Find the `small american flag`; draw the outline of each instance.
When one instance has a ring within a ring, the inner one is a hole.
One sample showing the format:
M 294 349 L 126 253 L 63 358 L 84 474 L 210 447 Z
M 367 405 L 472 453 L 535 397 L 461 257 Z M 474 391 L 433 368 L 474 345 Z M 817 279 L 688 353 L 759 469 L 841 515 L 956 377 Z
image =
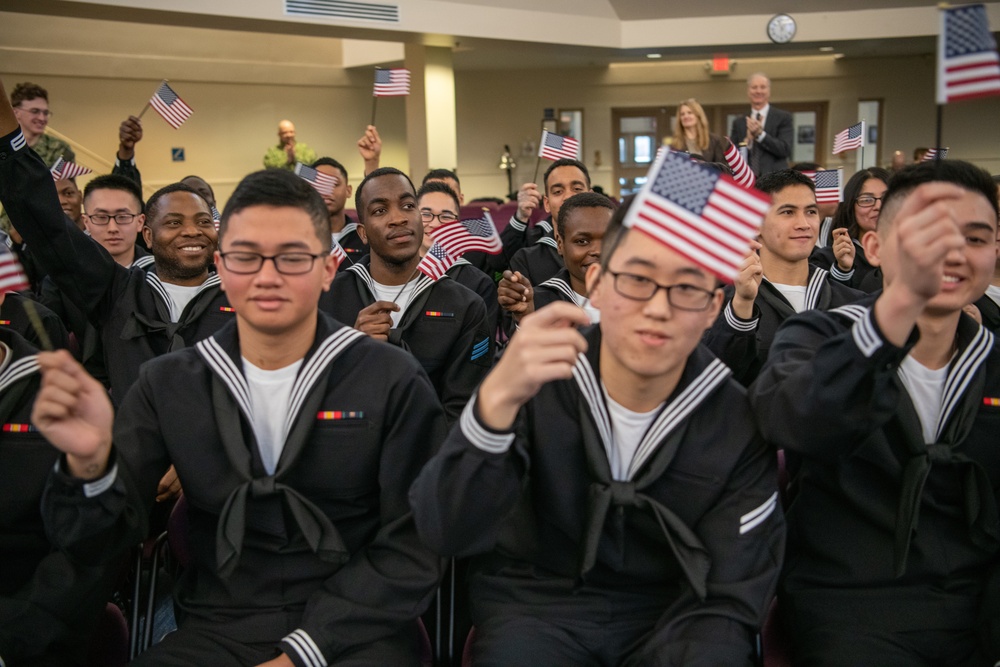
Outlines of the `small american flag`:
M 149 103 L 164 119 L 169 124 L 177 130 L 194 112 L 176 93 L 167 83 L 163 82 L 152 96 Z
M 318 192 L 322 195 L 332 195 L 334 189 L 339 183 L 339 179 L 333 175 L 323 173 L 302 163 L 296 163 L 294 173 L 307 182 Z
M 836 155 L 845 151 L 860 148 L 864 142 L 864 133 L 865 123 L 862 121 L 841 131 L 835 136 L 832 153 Z
M 946 159 L 950 148 L 946 147 L 944 148 L 930 148 L 921 159 L 921 162 L 925 162 L 932 161 L 936 159 Z
M 770 197 L 762 192 L 742 188 L 731 177 L 669 151 L 650 170 L 647 181 L 633 203 L 624 221 L 625 226 L 639 230 L 725 281 L 732 282 L 749 250 L 751 240 L 757 236 L 764 216 L 770 205 Z
M 538 156 L 544 158 L 552 160 L 556 160 L 564 158 L 575 159 L 579 159 L 579 142 L 574 138 L 556 134 L 543 130 Z
M 4 294 L 8 293 L 30 289 L 30 284 L 24 271 L 17 257 L 10 251 L 5 248 L 0 248 L 0 293 Z
M 337 241 L 333 241 L 330 254 L 335 258 L 338 267 L 347 259 L 347 255 L 343 248 Z
M 730 167 L 733 173 L 733 178 L 737 183 L 746 188 L 752 188 L 755 184 L 755 176 L 744 158 L 738 149 L 730 142 L 724 154 L 727 163 Z
M 394 68 L 392 69 L 376 69 L 375 75 L 373 95 L 376 97 L 391 96 L 405 96 L 409 94 L 410 90 L 410 70 L 403 68 Z
M 210 205 L 210 208 L 214 226 L 217 233 L 219 231 L 221 220 L 221 214 L 215 205 Z
M 490 254 L 499 254 L 503 248 L 502 242 L 491 217 L 488 211 L 484 211 L 484 218 L 480 219 L 456 221 L 442 225 L 433 232 L 434 243 L 439 246 L 452 257 L 458 258 L 467 252 L 474 251 L 480 251 Z
M 66 161 L 63 157 L 59 157 L 50 170 L 55 181 L 73 178 L 93 172 L 91 169 Z
M 986 10 L 982 3 L 941 9 L 941 29 L 938 45 L 937 104 L 945 104 L 953 101 L 1000 94 L 1000 59 L 998 55 L 996 42 L 989 28 Z
M 453 257 L 438 244 L 434 243 L 429 249 L 416 268 L 416 270 L 436 281 L 442 278 L 446 273 L 455 263 L 457 259 Z
M 831 203 L 838 203 L 843 201 L 842 171 L 838 169 L 832 170 L 821 170 L 813 172 L 802 172 L 807 175 L 814 181 L 816 198 L 818 204 Z

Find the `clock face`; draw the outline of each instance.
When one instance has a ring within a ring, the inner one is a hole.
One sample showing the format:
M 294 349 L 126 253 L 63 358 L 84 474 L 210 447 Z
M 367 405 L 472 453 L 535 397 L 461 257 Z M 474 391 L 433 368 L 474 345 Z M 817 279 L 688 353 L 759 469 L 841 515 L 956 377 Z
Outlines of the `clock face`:
M 786 14 L 779 14 L 770 19 L 767 26 L 767 32 L 770 39 L 775 43 L 781 44 L 790 42 L 796 34 L 796 24 L 793 18 Z

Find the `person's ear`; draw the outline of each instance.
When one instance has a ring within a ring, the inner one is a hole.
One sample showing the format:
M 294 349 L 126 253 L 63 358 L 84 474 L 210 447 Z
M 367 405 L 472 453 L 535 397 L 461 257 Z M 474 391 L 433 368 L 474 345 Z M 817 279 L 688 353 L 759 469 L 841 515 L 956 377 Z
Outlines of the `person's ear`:
M 145 243 L 148 248 L 152 249 L 153 245 L 153 236 L 151 228 L 149 225 L 144 225 L 142 228 L 142 233 L 143 239 Z
M 874 266 L 881 266 L 880 253 L 882 246 L 882 240 L 877 231 L 867 231 L 862 237 L 861 242 L 867 261 Z

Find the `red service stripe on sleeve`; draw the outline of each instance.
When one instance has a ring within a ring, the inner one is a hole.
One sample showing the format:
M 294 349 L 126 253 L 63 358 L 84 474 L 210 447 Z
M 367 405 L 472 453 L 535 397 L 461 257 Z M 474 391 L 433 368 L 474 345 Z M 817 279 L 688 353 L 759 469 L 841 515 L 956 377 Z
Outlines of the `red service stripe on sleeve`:
M 347 420 L 364 419 L 364 411 L 321 411 L 317 413 L 317 420 Z
M 3 425 L 3 432 L 13 432 L 17 433 L 22 432 L 36 432 L 37 428 L 29 424 L 23 424 L 7 423 Z

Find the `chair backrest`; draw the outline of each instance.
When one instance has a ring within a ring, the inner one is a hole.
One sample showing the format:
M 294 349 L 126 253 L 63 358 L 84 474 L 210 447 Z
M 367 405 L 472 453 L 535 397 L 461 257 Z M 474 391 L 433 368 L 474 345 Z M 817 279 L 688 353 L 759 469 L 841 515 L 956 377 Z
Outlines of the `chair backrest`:
M 191 552 L 189 506 L 185 496 L 181 493 L 176 502 L 167 523 L 167 541 L 172 555 L 176 561 L 182 568 L 187 566 L 192 560 Z
M 107 603 L 103 617 L 97 627 L 91 649 L 88 655 L 86 665 L 90 667 L 123 667 L 127 664 L 129 657 L 129 631 L 127 622 L 120 608 L 112 603 Z

